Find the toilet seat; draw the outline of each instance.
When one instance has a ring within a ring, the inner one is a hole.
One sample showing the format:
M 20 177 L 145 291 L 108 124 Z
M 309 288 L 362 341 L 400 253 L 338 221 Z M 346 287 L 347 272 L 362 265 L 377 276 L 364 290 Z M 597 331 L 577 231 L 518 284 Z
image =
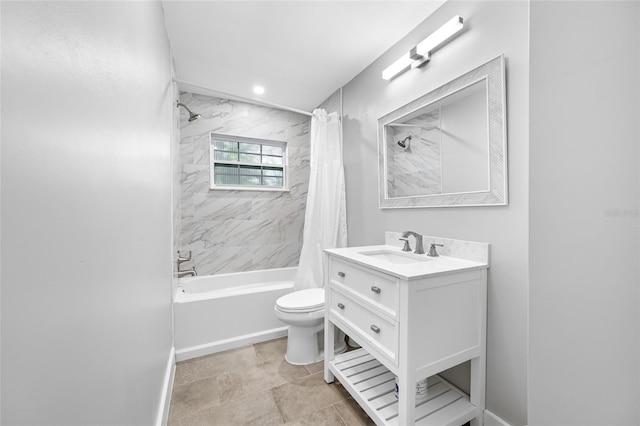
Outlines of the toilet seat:
M 325 291 L 321 288 L 315 288 L 296 291 L 285 295 L 277 299 L 276 304 L 277 309 L 283 312 L 288 312 L 292 313 L 299 312 L 310 312 L 324 309 L 325 299 Z

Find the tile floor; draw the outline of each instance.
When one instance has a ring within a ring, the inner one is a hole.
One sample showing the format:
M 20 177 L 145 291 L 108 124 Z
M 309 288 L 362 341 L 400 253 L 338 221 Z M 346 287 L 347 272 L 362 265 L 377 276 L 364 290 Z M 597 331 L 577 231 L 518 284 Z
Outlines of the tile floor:
M 338 382 L 327 384 L 323 380 L 323 362 L 305 366 L 294 366 L 285 362 L 286 338 L 282 338 L 177 363 L 169 416 L 169 426 L 240 425 L 307 425 L 312 426 L 337 425 L 375 425 Z

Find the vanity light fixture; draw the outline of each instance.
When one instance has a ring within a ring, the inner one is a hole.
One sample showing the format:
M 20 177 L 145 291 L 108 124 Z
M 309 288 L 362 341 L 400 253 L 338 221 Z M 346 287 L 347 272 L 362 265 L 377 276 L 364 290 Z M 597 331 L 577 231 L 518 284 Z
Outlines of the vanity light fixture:
M 390 80 L 398 75 L 411 68 L 416 68 L 426 63 L 430 60 L 430 52 L 444 43 L 463 28 L 463 17 L 456 15 L 441 27 L 414 47 L 382 72 L 382 78 L 386 80 Z
M 261 95 L 265 93 L 265 91 L 264 87 L 259 85 L 255 85 L 253 88 L 253 92 L 258 95 Z

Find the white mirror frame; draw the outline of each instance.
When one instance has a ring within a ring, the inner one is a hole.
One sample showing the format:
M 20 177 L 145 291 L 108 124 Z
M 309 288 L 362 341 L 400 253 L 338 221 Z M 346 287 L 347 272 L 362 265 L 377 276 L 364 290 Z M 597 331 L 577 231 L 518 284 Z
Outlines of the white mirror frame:
M 379 202 L 380 209 L 393 208 L 452 207 L 459 206 L 508 205 L 507 178 L 506 110 L 505 79 L 505 57 L 501 55 L 488 62 L 426 94 L 378 119 Z M 439 100 L 483 79 L 487 81 L 488 147 L 489 189 L 484 191 L 423 195 L 388 198 L 387 147 L 385 136 L 385 126 L 415 111 Z

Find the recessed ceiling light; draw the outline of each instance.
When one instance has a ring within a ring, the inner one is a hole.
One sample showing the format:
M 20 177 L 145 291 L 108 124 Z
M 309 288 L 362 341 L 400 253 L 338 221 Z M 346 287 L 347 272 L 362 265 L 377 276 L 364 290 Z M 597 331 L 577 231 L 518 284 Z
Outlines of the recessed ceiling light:
M 253 87 L 253 92 L 258 95 L 264 94 L 265 90 L 264 87 L 257 85 Z

